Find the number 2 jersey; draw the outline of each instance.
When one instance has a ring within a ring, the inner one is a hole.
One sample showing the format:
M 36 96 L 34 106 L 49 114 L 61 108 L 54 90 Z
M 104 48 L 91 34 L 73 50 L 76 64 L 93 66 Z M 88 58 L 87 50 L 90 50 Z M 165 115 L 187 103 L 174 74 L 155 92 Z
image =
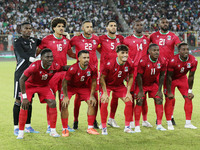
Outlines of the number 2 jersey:
M 43 38 L 41 44 L 39 46 L 40 49 L 48 48 L 52 50 L 54 61 L 55 62 L 62 66 L 65 66 L 67 63 L 67 53 L 70 48 L 71 50 L 70 41 L 64 36 L 63 35 L 61 39 L 58 39 L 54 34 L 50 34 L 52 35 L 49 35 Z
M 196 72 L 197 64 L 198 63 L 196 58 L 194 56 L 190 55 L 189 55 L 187 60 L 186 61 L 182 61 L 180 58 L 180 55 L 178 54 L 174 56 L 170 61 L 168 65 L 168 71 L 172 71 L 173 73 L 172 80 L 174 80 L 182 77 L 186 75 L 188 71 L 194 72 L 195 70 Z

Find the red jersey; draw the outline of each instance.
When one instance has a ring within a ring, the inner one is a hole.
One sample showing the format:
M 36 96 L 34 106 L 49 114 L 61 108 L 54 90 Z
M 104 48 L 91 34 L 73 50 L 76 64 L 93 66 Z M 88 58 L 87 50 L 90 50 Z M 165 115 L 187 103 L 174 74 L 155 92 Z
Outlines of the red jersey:
M 158 45 L 159 45 L 160 52 L 160 56 L 163 57 L 165 57 L 168 62 L 174 55 L 174 50 L 176 44 L 177 46 L 177 44 L 182 42 L 180 41 L 178 36 L 171 32 L 167 32 L 166 34 L 163 34 L 159 31 L 156 32 L 152 34 L 151 34 L 150 38 L 150 42 L 154 43 Z
M 134 35 L 130 35 L 125 38 L 123 43 L 129 47 L 129 58 L 135 62 L 133 63 L 137 66 L 140 60 L 143 56 L 147 55 L 147 51 L 149 46 L 150 41 L 144 34 L 142 37 L 138 37 Z
M 54 59 L 54 62 L 58 63 L 59 65 L 63 66 L 67 65 L 67 53 L 70 48 L 71 50 L 70 41 L 64 36 L 63 35 L 61 39 L 56 38 L 54 34 L 50 35 L 49 35 L 42 39 L 42 41 L 40 45 L 39 46 L 40 49 L 48 48 L 52 50 L 53 55 Z
M 88 63 L 93 64 L 97 66 L 98 64 L 98 60 L 96 54 L 96 50 L 99 44 L 99 37 L 93 34 L 91 38 L 87 38 L 82 34 L 78 36 L 74 36 L 70 41 L 71 46 L 75 46 L 76 56 L 77 60 L 78 58 L 78 52 L 82 50 L 88 50 L 90 55 L 90 62 Z
M 124 39 L 125 38 L 121 35 L 116 35 L 116 38 L 112 39 L 107 35 L 103 35 L 99 37 L 101 46 L 101 53 L 100 64 L 101 64 L 100 68 L 102 68 L 104 63 L 106 63 L 111 59 L 116 57 L 117 56 L 116 49 L 117 46 L 122 44 Z
M 152 62 L 151 58 L 150 60 L 150 55 L 146 55 L 148 56 L 143 57 L 140 61 L 138 65 L 138 73 L 142 74 L 142 80 L 143 86 L 149 86 L 153 84 L 153 83 L 157 83 L 158 79 L 158 77 L 160 74 L 160 72 L 165 71 L 166 67 L 166 66 L 163 60 L 159 57 L 156 62 Z
M 114 57 L 116 58 L 112 59 L 106 63 L 102 71 L 102 74 L 106 76 L 105 79 L 106 85 L 109 86 L 119 86 L 124 85 L 123 81 L 125 80 L 123 79 L 127 79 L 128 75 L 133 74 L 134 69 L 133 62 L 134 61 L 127 61 L 124 65 L 120 65 L 118 62 L 118 58 Z
M 196 72 L 197 64 L 198 63 L 196 58 L 194 56 L 190 55 L 189 56 L 186 62 L 185 60 L 184 62 L 180 59 L 180 55 L 178 54 L 174 56 L 170 61 L 168 65 L 168 71 L 173 71 L 173 74 L 172 79 L 174 80 L 186 75 L 188 71 L 194 72 L 195 70 Z
M 83 70 L 83 68 L 82 70 L 78 61 L 77 63 L 73 64 L 69 69 L 66 74 L 65 78 L 68 82 L 68 86 L 72 87 L 83 88 L 89 88 L 92 86 L 88 84 L 91 84 L 91 79 L 96 79 L 97 77 L 97 70 L 95 66 L 89 64 L 87 68 L 88 69 Z
M 24 75 L 27 77 L 28 77 L 27 83 L 33 86 L 47 86 L 49 83 L 49 81 L 53 76 L 56 72 L 63 71 L 63 68 L 58 64 L 54 62 L 52 64 L 48 69 L 44 69 L 42 66 L 42 64 L 41 60 L 37 60 L 39 61 L 34 62 L 24 71 Z

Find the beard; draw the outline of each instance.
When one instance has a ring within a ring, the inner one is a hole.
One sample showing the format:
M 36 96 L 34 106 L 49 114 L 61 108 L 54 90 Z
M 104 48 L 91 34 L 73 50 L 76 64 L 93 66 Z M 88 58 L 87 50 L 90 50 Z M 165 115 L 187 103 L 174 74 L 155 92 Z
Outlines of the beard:
M 165 31 L 165 32 L 169 30 L 169 27 L 163 28 L 165 27 L 161 27 L 161 30 Z

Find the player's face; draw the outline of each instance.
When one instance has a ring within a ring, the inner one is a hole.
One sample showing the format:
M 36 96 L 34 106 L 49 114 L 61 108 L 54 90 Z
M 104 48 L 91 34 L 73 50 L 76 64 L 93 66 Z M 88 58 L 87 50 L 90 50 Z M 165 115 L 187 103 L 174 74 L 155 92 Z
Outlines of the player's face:
M 106 28 L 107 31 L 112 34 L 115 34 L 117 30 L 117 24 L 114 22 L 110 22 L 108 26 Z
M 160 26 L 161 30 L 166 31 L 170 30 L 169 29 L 169 23 L 167 19 L 162 19 L 160 22 Z
M 156 59 L 159 57 L 159 46 L 153 46 L 149 49 L 149 53 L 151 57 L 151 58 Z
M 78 61 L 79 59 L 80 64 L 85 67 L 87 67 L 89 63 L 89 54 L 87 53 L 82 53 L 80 57 L 79 55 Z
M 142 22 L 136 22 L 134 26 L 134 29 L 136 33 L 142 33 L 143 31 L 143 26 Z
M 30 37 L 32 30 L 32 26 L 30 24 L 26 24 L 22 26 L 21 30 L 22 36 L 29 37 Z
M 122 62 L 126 62 L 128 58 L 128 51 L 121 51 L 117 53 L 118 57 L 118 59 L 122 61 Z
M 187 59 L 187 58 L 189 54 L 189 49 L 188 45 L 182 45 L 180 48 L 179 53 L 181 57 L 182 58 Z
M 44 66 L 51 66 L 53 61 L 53 53 L 52 52 L 48 52 L 44 54 L 41 58 L 42 61 Z
M 64 33 L 64 29 L 65 27 L 63 23 L 58 23 L 56 27 L 53 28 L 55 33 L 61 35 Z
M 89 22 L 87 23 L 88 22 L 84 23 L 83 27 L 82 25 L 82 30 L 83 30 L 85 34 L 90 35 L 93 33 L 93 27 L 92 23 Z

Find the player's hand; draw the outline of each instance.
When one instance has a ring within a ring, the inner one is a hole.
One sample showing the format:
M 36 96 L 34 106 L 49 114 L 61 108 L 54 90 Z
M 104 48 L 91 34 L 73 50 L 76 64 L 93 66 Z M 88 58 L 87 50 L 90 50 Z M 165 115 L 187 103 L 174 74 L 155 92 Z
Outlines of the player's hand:
M 132 103 L 133 98 L 132 100 L 132 96 L 130 92 L 127 92 L 125 99 L 126 102 L 130 100 Z
M 30 103 L 27 98 L 26 98 L 22 100 L 22 108 L 23 110 L 27 110 L 29 106 Z
M 167 96 L 169 99 L 173 99 L 174 97 L 175 96 L 171 93 L 168 93 Z
M 161 98 L 162 99 L 163 99 L 163 95 L 162 91 L 158 91 L 155 96 L 157 96 Z
M 145 96 L 143 92 L 139 92 L 137 96 L 137 101 L 140 102 L 144 97 Z
M 191 101 L 194 97 L 194 94 L 192 93 L 188 93 L 188 97 Z
M 67 37 L 66 38 L 70 40 L 70 36 L 68 32 L 64 32 L 63 35 Z
M 77 32 L 76 31 L 75 36 L 80 36 L 81 34 L 81 32 Z
M 109 101 L 109 98 L 107 93 L 103 93 L 102 97 L 101 98 L 101 102 L 104 103 Z
M 67 104 L 68 106 L 70 101 L 68 97 L 64 97 L 62 102 L 61 103 L 62 107 L 66 108 L 67 106 Z
M 89 105 L 92 106 L 96 106 L 97 101 L 96 100 L 94 96 L 90 96 Z

